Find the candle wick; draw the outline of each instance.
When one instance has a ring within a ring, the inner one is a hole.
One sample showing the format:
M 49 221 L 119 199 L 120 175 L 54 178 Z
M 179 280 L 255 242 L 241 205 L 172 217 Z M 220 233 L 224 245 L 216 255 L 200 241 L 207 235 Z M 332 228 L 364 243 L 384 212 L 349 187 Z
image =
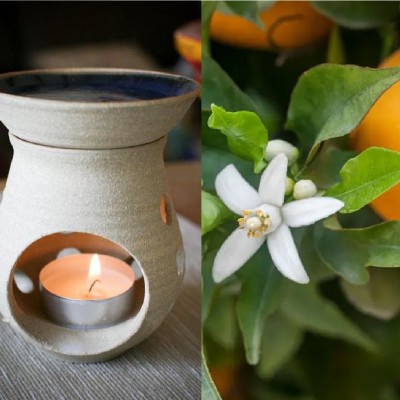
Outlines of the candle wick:
M 98 280 L 95 280 L 90 287 L 88 292 L 90 293 L 96 283 L 99 282 L 99 283 L 102 281 Z

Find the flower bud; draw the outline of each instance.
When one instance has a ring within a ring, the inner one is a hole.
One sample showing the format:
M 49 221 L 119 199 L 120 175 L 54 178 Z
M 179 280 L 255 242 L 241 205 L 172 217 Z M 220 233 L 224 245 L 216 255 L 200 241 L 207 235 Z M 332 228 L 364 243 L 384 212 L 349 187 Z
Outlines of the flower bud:
M 268 142 L 266 149 L 265 158 L 266 161 L 270 161 L 276 156 L 281 153 L 284 153 L 288 159 L 289 165 L 290 165 L 297 160 L 299 153 L 297 148 L 291 144 L 283 140 L 278 139 L 272 140 Z
M 286 178 L 285 187 L 285 194 L 286 196 L 292 194 L 294 186 L 294 180 L 289 177 Z
M 317 188 L 316 186 L 312 180 L 300 180 L 294 185 L 293 196 L 296 200 L 302 199 L 314 196 L 317 192 Z

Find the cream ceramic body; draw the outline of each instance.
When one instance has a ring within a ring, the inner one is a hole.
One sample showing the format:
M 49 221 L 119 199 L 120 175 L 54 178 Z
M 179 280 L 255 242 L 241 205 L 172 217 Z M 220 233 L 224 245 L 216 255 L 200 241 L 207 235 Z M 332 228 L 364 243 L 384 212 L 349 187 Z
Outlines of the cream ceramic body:
M 163 150 L 166 142 L 165 135 L 182 117 L 198 93 L 196 85 L 188 80 L 192 90 L 176 96 L 152 100 L 141 100 L 133 102 L 86 103 L 39 99 L 0 93 L 0 118 L 10 130 L 10 136 L 14 151 L 14 157 L 0 209 L 0 312 L 11 325 L 28 340 L 50 354 L 62 359 L 81 362 L 102 361 L 116 356 L 148 337 L 161 323 L 173 305 L 181 282 L 182 244 L 178 224 L 173 207 L 169 206 L 170 219 L 166 225 L 160 213 L 160 200 L 168 191 L 163 160 Z M 52 323 L 41 311 L 39 303 L 38 272 L 64 247 L 75 247 L 84 252 L 93 251 L 93 239 L 85 237 L 85 233 L 96 235 L 108 240 L 99 240 L 96 244 L 98 251 L 125 259 L 132 255 L 140 265 L 144 278 L 141 307 L 136 307 L 128 319 L 112 327 L 84 331 L 69 329 Z M 35 286 L 34 292 L 29 294 L 19 293 L 13 281 L 13 272 L 16 266 L 30 276 Z M 53 235 L 45 243 L 39 241 L 48 235 Z M 69 237 L 60 232 L 77 232 Z M 32 251 L 24 251 L 33 244 Z M 102 70 L 95 73 L 109 73 Z

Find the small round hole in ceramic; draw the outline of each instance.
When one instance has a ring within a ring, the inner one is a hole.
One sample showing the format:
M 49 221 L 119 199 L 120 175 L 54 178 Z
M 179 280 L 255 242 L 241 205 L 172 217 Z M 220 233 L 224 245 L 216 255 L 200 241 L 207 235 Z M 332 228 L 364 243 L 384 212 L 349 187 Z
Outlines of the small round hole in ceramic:
M 176 260 L 178 272 L 178 274 L 182 280 L 184 275 L 185 269 L 185 255 L 183 246 L 180 246 L 177 251 L 176 254 Z
M 172 213 L 170 201 L 168 195 L 164 193 L 161 198 L 160 203 L 160 212 L 162 220 L 164 224 L 169 225 L 172 223 Z

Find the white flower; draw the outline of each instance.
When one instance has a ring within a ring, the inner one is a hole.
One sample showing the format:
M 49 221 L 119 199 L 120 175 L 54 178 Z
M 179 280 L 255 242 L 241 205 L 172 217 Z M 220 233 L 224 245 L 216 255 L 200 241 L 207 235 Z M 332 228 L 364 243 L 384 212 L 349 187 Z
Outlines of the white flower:
M 292 236 L 289 227 L 298 227 L 312 224 L 335 213 L 343 207 L 344 203 L 334 198 L 326 197 L 315 197 L 307 199 L 293 201 L 283 205 L 286 182 L 286 176 L 288 161 L 287 157 L 281 153 L 274 158 L 264 172 L 261 178 L 258 192 L 243 178 L 233 165 L 229 165 L 222 170 L 216 178 L 215 185 L 218 196 L 235 213 L 242 216 L 239 220 L 239 227 L 224 242 L 216 255 L 213 267 L 213 280 L 218 283 L 235 272 L 255 254 L 266 240 L 272 260 L 279 271 L 288 278 L 299 283 L 308 283 L 309 279 L 300 259 Z
M 288 159 L 290 165 L 298 159 L 299 153 L 298 149 L 294 146 L 288 142 L 279 139 L 275 139 L 268 142 L 266 148 L 265 157 L 264 157 L 266 161 L 270 161 L 274 158 L 281 153 L 285 154 Z
M 317 188 L 313 181 L 309 180 L 305 179 L 307 180 L 301 180 L 299 181 L 294 185 L 293 196 L 296 200 L 298 200 L 315 196 L 317 192 Z

